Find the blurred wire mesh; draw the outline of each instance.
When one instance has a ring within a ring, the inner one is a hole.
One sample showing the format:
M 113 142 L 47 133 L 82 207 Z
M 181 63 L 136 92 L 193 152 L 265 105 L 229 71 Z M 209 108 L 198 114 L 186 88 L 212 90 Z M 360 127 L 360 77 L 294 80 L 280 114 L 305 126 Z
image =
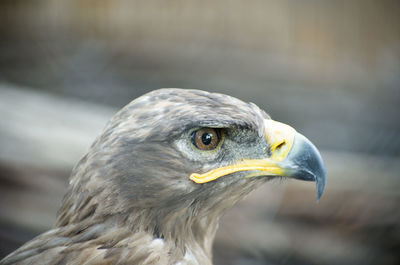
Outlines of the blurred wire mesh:
M 271 114 L 273 118 L 290 124 L 309 137 L 322 151 L 328 167 L 328 188 L 320 203 L 314 204 L 313 186 L 309 183 L 276 182 L 261 188 L 224 216 L 215 244 L 215 264 L 398 264 L 400 247 L 400 188 L 400 4 L 396 1 L 227 1 L 184 1 L 72 0 L 4 1 L 0 3 L 0 142 L 0 257 L 5 255 L 36 234 L 51 227 L 66 185 L 69 172 L 114 111 L 145 92 L 162 87 L 196 88 L 226 93 L 257 104 Z

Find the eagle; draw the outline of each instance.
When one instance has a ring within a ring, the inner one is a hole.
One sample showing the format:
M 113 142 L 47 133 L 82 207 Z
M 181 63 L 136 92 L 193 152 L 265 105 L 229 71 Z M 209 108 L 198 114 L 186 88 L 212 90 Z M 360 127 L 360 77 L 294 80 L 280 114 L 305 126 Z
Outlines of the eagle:
M 268 114 L 252 103 L 247 103 L 227 95 L 196 90 L 170 88 L 152 91 L 134 100 L 114 115 L 83 157 L 72 171 L 67 192 L 63 199 L 54 228 L 36 237 L 4 258 L 0 264 L 140 264 L 145 265 L 156 264 L 177 265 L 212 264 L 212 245 L 221 215 L 254 189 L 274 178 L 289 178 L 316 182 L 317 200 L 322 196 L 326 179 L 326 172 L 320 153 L 310 141 L 288 125 L 272 120 Z

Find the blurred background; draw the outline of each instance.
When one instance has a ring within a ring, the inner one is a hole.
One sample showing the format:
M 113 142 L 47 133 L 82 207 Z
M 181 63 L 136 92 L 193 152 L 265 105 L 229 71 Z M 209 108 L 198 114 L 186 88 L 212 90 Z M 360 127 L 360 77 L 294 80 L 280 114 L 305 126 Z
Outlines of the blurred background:
M 400 2 L 395 0 L 370 1 L 366 0 L 339 1 L 291 0 L 212 1 L 44 0 L 31 1 L 1 0 L 0 8 L 0 258 L 53 225 L 72 168 L 114 113 L 137 96 L 161 87 L 195 88 L 228 94 L 257 104 L 277 120 L 290 124 L 309 138 L 321 149 L 328 171 L 327 188 L 320 202 L 315 203 L 315 184 L 295 181 L 277 181 L 264 185 L 227 213 L 222 220 L 215 243 L 214 260 L 216 265 L 269 264 L 364 264 L 400 264 Z

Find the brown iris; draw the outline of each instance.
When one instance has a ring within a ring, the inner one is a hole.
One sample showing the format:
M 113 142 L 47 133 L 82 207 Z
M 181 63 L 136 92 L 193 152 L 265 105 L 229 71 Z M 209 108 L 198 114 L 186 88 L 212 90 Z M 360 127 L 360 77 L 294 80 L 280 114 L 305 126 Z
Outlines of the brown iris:
M 191 135 L 191 140 L 194 146 L 201 150 L 210 150 L 215 149 L 218 145 L 221 139 L 220 135 L 220 131 L 219 129 L 209 128 L 203 128 L 193 132 Z

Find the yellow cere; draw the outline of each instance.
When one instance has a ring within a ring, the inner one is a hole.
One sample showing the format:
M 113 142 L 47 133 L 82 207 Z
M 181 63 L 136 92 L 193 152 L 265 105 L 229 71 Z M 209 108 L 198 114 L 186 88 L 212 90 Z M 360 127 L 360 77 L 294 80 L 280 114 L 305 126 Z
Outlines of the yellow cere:
M 265 120 L 264 122 L 266 130 L 265 135 L 266 140 L 270 145 L 271 155 L 270 159 L 277 161 L 281 161 L 286 158 L 292 146 L 294 141 L 294 137 L 296 133 L 295 129 L 288 125 L 272 120 Z
M 204 183 L 212 181 L 226 175 L 242 171 L 262 171 L 264 175 L 283 175 L 283 169 L 277 165 L 281 161 L 287 156 L 293 144 L 294 138 L 296 131 L 291 127 L 285 124 L 271 120 L 265 120 L 265 139 L 270 146 L 271 156 L 264 159 L 244 159 L 232 165 L 225 166 L 211 170 L 203 174 L 194 173 L 189 176 L 191 180 L 197 183 Z M 257 176 L 260 174 L 249 174 L 248 177 Z

